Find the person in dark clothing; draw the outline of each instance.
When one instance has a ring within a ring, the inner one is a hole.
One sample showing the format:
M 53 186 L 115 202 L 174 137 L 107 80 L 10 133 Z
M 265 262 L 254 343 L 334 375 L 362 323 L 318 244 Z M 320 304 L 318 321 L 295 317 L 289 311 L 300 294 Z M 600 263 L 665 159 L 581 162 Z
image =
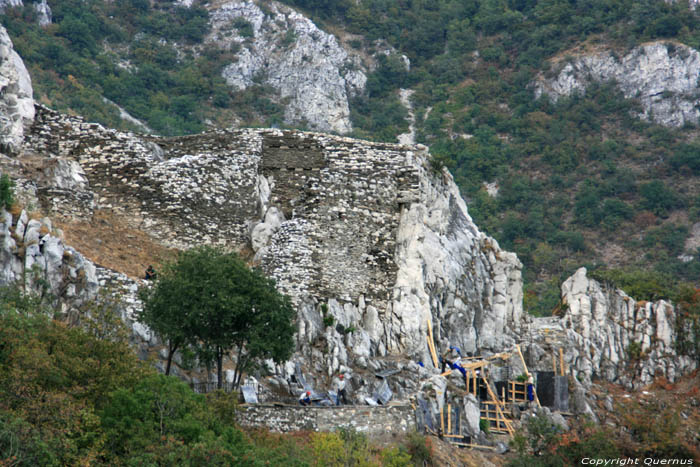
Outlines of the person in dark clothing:
M 156 278 L 156 272 L 153 267 L 152 265 L 149 265 L 145 273 L 145 279 L 148 280 L 155 280 Z
M 452 369 L 460 371 L 465 378 L 466 376 L 466 371 L 461 365 L 461 352 L 459 348 L 451 346 L 442 358 L 442 371 L 444 374 L 446 366 Z
M 309 406 L 311 403 L 311 392 L 309 391 L 305 391 L 307 392 L 303 392 L 299 398 L 299 401 L 300 405 L 305 406 Z

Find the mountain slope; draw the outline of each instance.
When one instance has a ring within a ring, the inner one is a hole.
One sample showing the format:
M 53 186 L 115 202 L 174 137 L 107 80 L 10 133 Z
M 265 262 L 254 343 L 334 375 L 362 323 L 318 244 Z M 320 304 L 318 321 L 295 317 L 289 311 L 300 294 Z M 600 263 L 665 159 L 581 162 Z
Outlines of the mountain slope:
M 580 266 L 622 268 L 633 275 L 645 270 L 646 280 L 667 285 L 644 299 L 674 296 L 681 281 L 699 285 L 700 171 L 696 102 L 697 82 L 689 79 L 700 41 L 700 17 L 686 3 L 657 0 L 575 3 L 558 0 L 543 1 L 405 2 L 288 0 L 288 4 L 311 16 L 315 23 L 277 3 L 267 1 L 177 4 L 162 2 L 92 2 L 87 9 L 64 0 L 49 3 L 54 23 L 40 28 L 34 7 L 7 7 L 2 19 L 33 76 L 38 99 L 59 109 L 70 110 L 118 128 L 134 128 L 104 96 L 161 135 L 197 132 L 207 125 L 284 125 L 347 131 L 361 137 L 390 141 L 408 131 L 407 110 L 399 98 L 411 94 L 416 141 L 429 146 L 436 166 L 449 166 L 478 224 L 523 260 L 527 310 L 536 314 L 550 314 L 560 300 L 559 284 Z M 642 57 L 649 46 L 672 62 L 677 75 L 661 75 L 625 57 Z M 592 75 L 577 80 L 557 102 L 541 95 L 542 84 L 568 80 L 568 66 Z M 619 56 L 629 66 L 614 72 L 583 65 L 595 56 L 604 58 L 610 71 Z M 645 84 L 638 96 L 634 83 L 621 87 L 609 81 L 630 76 Z M 585 94 L 569 94 L 570 89 L 585 89 Z

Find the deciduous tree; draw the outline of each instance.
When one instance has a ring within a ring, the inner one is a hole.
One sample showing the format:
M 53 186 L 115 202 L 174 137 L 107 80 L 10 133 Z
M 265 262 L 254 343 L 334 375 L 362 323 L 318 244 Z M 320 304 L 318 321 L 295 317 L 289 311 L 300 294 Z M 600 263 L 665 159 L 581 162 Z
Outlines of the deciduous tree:
M 284 361 L 290 357 L 294 346 L 293 336 L 294 330 L 293 324 L 294 310 L 288 297 L 276 291 L 274 280 L 267 278 L 260 270 L 251 270 L 236 254 L 209 247 L 200 247 L 181 253 L 176 261 L 165 266 L 152 289 L 143 289 L 144 309 L 139 316 L 140 321 L 147 325 L 168 342 L 169 354 L 166 372 L 169 372 L 173 353 L 183 345 L 191 345 L 196 348 L 201 360 L 214 360 L 217 365 L 218 386 L 222 385 L 223 358 L 231 352 L 235 354 L 236 365 L 234 383 L 238 384 L 242 372 L 249 368 L 257 359 L 270 358 L 277 362 Z

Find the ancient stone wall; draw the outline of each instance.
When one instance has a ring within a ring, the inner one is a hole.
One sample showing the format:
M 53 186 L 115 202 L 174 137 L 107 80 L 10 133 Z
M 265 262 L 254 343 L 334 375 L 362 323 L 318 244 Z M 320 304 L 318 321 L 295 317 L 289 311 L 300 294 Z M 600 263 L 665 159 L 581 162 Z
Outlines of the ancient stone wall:
M 370 436 L 385 436 L 389 433 L 396 434 L 409 433 L 416 430 L 415 411 L 411 406 L 370 407 L 366 406 L 317 407 L 305 407 L 258 405 L 252 405 L 241 407 L 237 413 L 237 422 L 244 427 L 265 428 L 278 432 L 287 432 L 304 430 L 322 432 L 331 432 L 342 428 L 354 430 Z
M 503 251 L 474 225 L 450 173 L 431 170 L 425 148 L 362 141 L 322 134 L 274 129 L 228 129 L 175 138 L 145 137 L 111 130 L 37 106 L 37 116 L 25 143 L 25 153 L 44 159 L 42 168 L 60 160 L 61 174 L 37 183 L 40 200 L 50 215 L 89 221 L 94 210 L 114 211 L 133 228 L 143 230 L 163 245 L 184 249 L 203 244 L 220 244 L 232 249 L 253 249 L 254 260 L 298 306 L 297 352 L 294 359 L 304 364 L 304 371 L 317 375 L 359 368 L 377 370 L 397 368 L 396 357 L 430 363 L 426 343 L 427 323 L 431 320 L 438 352 L 454 344 L 471 353 L 481 349 L 495 352 L 512 344 L 520 320 L 522 288 L 518 258 Z M 270 366 L 281 389 L 293 393 L 290 381 L 294 365 Z M 404 379 L 395 391 L 398 399 L 411 392 L 415 383 Z M 371 388 L 362 382 L 356 396 L 361 400 Z M 141 339 L 150 340 L 145 330 Z
M 131 134 L 105 129 L 97 124 L 85 123 L 79 118 L 59 114 L 41 106 L 37 106 L 37 117 L 27 142 L 28 150 L 75 160 L 83 167 L 89 184 L 89 190 L 97 195 L 97 206 L 124 214 L 134 226 L 146 230 L 155 238 L 168 245 L 183 248 L 202 243 L 231 243 L 241 245 L 247 242 L 247 225 L 258 216 L 257 187 L 257 168 L 260 140 L 254 133 L 234 135 L 230 132 L 220 131 L 198 136 L 172 139 L 157 139 L 158 143 L 138 138 Z M 65 215 L 65 211 L 55 211 L 53 215 Z

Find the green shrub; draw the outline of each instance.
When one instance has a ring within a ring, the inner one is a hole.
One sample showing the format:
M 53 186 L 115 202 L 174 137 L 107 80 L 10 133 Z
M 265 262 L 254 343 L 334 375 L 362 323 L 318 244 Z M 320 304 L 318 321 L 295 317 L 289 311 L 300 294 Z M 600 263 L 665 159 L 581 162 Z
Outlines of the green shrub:
M 591 278 L 623 290 L 630 296 L 636 300 L 640 300 L 655 301 L 661 299 L 670 299 L 675 293 L 673 280 L 665 274 L 652 271 L 634 270 L 606 269 L 601 268 L 589 272 L 588 274 Z
M 239 35 L 243 37 L 252 37 L 254 34 L 254 30 L 253 25 L 249 21 L 242 17 L 237 17 L 233 20 L 232 24 L 238 31 Z
M 483 432 L 487 434 L 490 432 L 490 428 L 489 421 L 484 419 L 480 419 L 479 426 L 480 430 Z
M 382 451 L 381 455 L 382 465 L 384 467 L 403 467 L 414 466 L 414 463 L 411 458 L 411 455 L 402 448 L 394 446 L 395 447 L 388 448 Z
M 640 343 L 635 341 L 631 341 L 627 347 L 626 350 L 627 355 L 630 361 L 634 362 L 638 362 L 642 357 L 642 348 Z
M 405 445 L 408 452 L 416 465 L 432 465 L 433 456 L 431 439 L 416 432 L 412 432 L 407 437 Z
M 0 207 L 7 210 L 11 208 L 14 203 L 14 189 L 15 185 L 13 181 L 11 180 L 7 174 L 3 174 L 0 177 Z
M 640 186 L 640 193 L 643 199 L 640 204 L 640 208 L 650 211 L 659 216 L 667 216 L 668 212 L 683 205 L 681 199 L 660 180 L 655 180 Z

